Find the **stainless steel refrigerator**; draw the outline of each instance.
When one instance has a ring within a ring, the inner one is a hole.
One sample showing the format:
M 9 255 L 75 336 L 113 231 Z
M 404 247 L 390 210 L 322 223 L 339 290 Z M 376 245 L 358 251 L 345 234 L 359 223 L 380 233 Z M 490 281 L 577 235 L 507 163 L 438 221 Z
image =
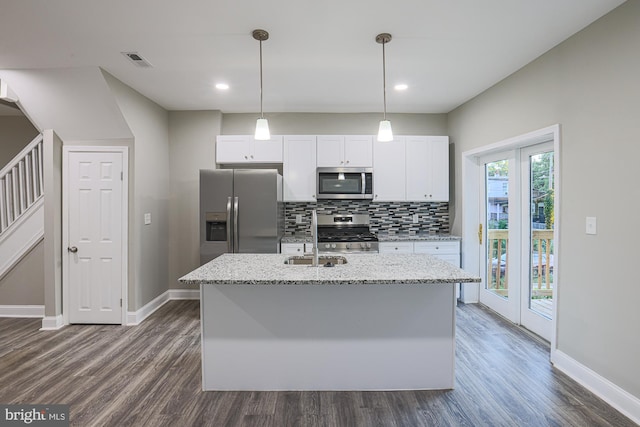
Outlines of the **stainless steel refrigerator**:
M 200 259 L 201 265 L 224 253 L 277 253 L 283 232 L 284 218 L 284 206 L 282 202 L 282 177 L 276 169 L 218 169 L 214 170 L 200 170 Z

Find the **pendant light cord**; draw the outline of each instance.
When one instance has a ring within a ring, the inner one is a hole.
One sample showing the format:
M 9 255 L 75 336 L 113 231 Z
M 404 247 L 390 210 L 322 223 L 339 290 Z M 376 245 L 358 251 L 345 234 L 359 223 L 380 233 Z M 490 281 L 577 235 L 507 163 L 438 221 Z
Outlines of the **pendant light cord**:
M 386 119 L 386 65 L 385 50 L 385 46 L 386 42 L 382 42 L 383 58 L 383 115 L 385 121 Z
M 262 63 L 262 40 L 259 40 L 260 50 L 260 111 L 262 120 L 264 118 L 263 113 L 263 75 L 262 70 L 263 66 Z

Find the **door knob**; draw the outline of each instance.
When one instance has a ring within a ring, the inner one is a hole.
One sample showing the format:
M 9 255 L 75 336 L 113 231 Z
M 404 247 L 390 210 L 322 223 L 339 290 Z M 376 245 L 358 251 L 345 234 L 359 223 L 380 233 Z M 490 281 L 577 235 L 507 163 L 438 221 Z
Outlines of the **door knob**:
M 68 251 L 72 253 L 77 253 L 78 249 L 76 246 L 73 246 L 68 248 Z

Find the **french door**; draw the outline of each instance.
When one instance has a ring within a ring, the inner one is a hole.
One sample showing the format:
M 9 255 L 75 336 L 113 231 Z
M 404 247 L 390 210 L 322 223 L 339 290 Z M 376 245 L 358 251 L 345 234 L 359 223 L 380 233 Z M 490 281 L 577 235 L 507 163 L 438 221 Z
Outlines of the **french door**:
M 546 339 L 551 341 L 554 289 L 553 273 L 554 249 L 554 158 L 553 143 L 546 143 L 527 147 L 493 153 L 480 158 L 481 181 L 484 195 L 481 199 L 480 214 L 484 238 L 482 243 L 481 270 L 483 281 L 480 293 L 480 301 L 513 322 L 520 324 Z

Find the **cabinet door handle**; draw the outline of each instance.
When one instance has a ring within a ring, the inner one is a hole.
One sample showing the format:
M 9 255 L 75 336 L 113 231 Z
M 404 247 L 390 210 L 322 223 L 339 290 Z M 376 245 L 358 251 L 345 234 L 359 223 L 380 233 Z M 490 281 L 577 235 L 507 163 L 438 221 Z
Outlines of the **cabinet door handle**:
M 68 248 L 68 251 L 72 253 L 76 253 L 78 252 L 78 248 L 75 246 L 73 246 Z
M 347 159 L 346 164 L 349 164 L 351 162 L 348 160 Z

